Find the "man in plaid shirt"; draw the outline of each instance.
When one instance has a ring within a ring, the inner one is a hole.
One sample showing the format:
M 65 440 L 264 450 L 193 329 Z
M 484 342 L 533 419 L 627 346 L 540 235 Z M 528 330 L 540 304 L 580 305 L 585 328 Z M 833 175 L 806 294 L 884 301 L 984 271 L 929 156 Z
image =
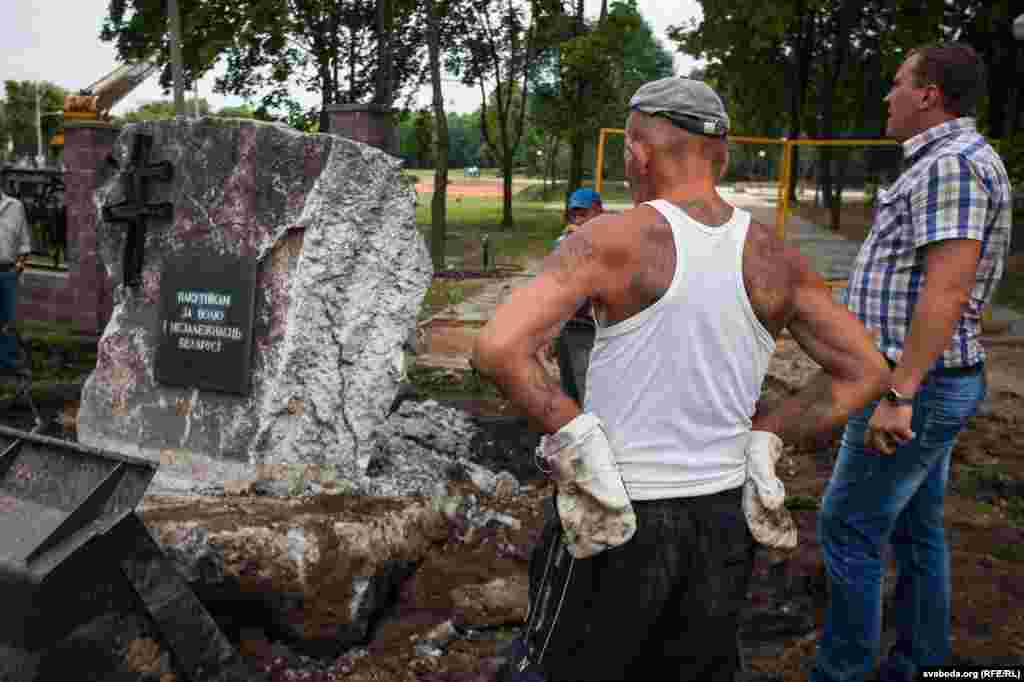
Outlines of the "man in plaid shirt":
M 881 401 L 850 417 L 818 520 L 818 533 L 832 589 L 831 600 L 811 679 L 815 682 L 830 680 L 864 680 L 871 672 L 880 646 L 883 545 L 891 543 L 899 571 L 893 620 L 899 635 L 882 666 L 882 680 L 912 680 L 920 667 L 950 662 L 950 563 L 943 521 L 943 506 L 951 453 L 956 438 L 985 395 L 984 351 L 979 341 L 981 316 L 1003 272 L 1010 237 L 1012 192 L 1002 160 L 976 129 L 972 113 L 984 86 L 983 66 L 975 51 L 963 44 L 942 44 L 913 50 L 897 72 L 887 99 L 889 110 L 886 134 L 902 142 L 906 169 L 894 184 L 879 194 L 874 224 L 860 251 L 849 282 L 849 307 L 873 333 L 893 369 L 891 389 Z

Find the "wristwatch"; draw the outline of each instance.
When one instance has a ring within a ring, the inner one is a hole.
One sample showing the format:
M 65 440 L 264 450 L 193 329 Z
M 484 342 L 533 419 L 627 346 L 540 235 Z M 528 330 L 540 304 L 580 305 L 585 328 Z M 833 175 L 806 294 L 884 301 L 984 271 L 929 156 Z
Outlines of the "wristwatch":
M 884 396 L 885 400 L 895 405 L 900 406 L 912 405 L 914 401 L 913 396 L 905 396 L 900 393 L 894 388 L 890 388 Z

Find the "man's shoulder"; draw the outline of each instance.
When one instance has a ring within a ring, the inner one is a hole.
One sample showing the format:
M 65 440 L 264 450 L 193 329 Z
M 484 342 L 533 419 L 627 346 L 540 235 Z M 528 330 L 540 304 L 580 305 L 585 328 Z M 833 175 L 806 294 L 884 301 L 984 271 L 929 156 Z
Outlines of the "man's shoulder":
M 777 257 L 784 259 L 792 251 L 799 252 L 796 248 L 779 237 L 775 229 L 751 217 L 747 234 L 747 247 L 754 249 L 759 256 Z
M 987 193 L 1001 194 L 1002 187 L 1008 184 L 1008 176 L 1001 158 L 993 147 L 979 134 L 975 134 L 973 140 L 959 139 L 942 149 L 919 160 L 896 185 L 902 186 L 904 192 L 911 193 L 932 192 L 940 186 L 976 187 Z
M 647 205 L 639 205 L 617 213 L 605 213 L 590 220 L 573 234 L 584 236 L 596 246 L 614 248 L 627 247 L 631 244 L 635 243 L 637 235 L 647 226 L 657 224 L 669 225 L 657 210 Z
M 793 244 L 779 237 L 774 228 L 751 218 L 747 234 L 743 261 L 744 277 L 756 279 L 775 288 L 786 289 L 808 274 L 812 269 L 809 259 Z

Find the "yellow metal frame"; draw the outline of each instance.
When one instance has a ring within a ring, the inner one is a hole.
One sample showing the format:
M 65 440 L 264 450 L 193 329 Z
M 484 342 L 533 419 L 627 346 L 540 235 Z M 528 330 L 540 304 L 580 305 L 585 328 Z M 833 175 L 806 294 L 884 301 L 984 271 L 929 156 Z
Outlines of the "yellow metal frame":
M 779 195 L 777 203 L 776 224 L 777 234 L 780 239 L 785 238 L 785 226 L 789 212 L 789 195 L 788 190 L 793 170 L 793 148 L 797 146 L 892 146 L 900 144 L 894 140 L 815 139 L 805 138 L 798 139 L 737 136 L 728 136 L 728 141 L 748 144 L 779 145 L 783 146 L 783 154 L 779 185 Z M 606 139 L 608 134 L 624 134 L 626 130 L 617 128 L 602 128 L 600 132 L 597 152 L 595 176 L 595 190 L 600 193 L 603 187 L 603 173 Z M 828 280 L 828 285 L 833 288 L 845 288 L 848 283 L 844 280 Z
M 597 152 L 595 176 L 595 191 L 601 193 L 603 186 L 603 178 L 604 156 L 607 135 L 610 133 L 621 134 L 625 135 L 625 129 L 615 128 L 602 128 L 600 131 Z

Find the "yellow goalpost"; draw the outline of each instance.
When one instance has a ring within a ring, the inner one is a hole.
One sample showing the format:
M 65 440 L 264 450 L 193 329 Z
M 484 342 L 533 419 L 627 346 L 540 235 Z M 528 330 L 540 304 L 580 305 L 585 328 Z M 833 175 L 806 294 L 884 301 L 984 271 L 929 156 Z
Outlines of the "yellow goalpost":
M 733 143 L 780 147 L 782 155 L 779 173 L 775 223 L 778 236 L 785 239 L 785 227 L 790 211 L 788 188 L 794 171 L 794 148 L 798 146 L 809 147 L 857 147 L 898 146 L 897 142 L 890 140 L 864 139 L 798 139 L 738 136 L 728 136 L 728 142 Z M 626 130 L 619 128 L 602 128 L 600 132 L 596 155 L 595 182 L 595 190 L 601 193 L 604 183 L 604 169 L 607 140 L 610 135 L 623 135 Z M 842 288 L 846 286 L 846 280 L 828 280 L 829 285 L 834 288 Z

